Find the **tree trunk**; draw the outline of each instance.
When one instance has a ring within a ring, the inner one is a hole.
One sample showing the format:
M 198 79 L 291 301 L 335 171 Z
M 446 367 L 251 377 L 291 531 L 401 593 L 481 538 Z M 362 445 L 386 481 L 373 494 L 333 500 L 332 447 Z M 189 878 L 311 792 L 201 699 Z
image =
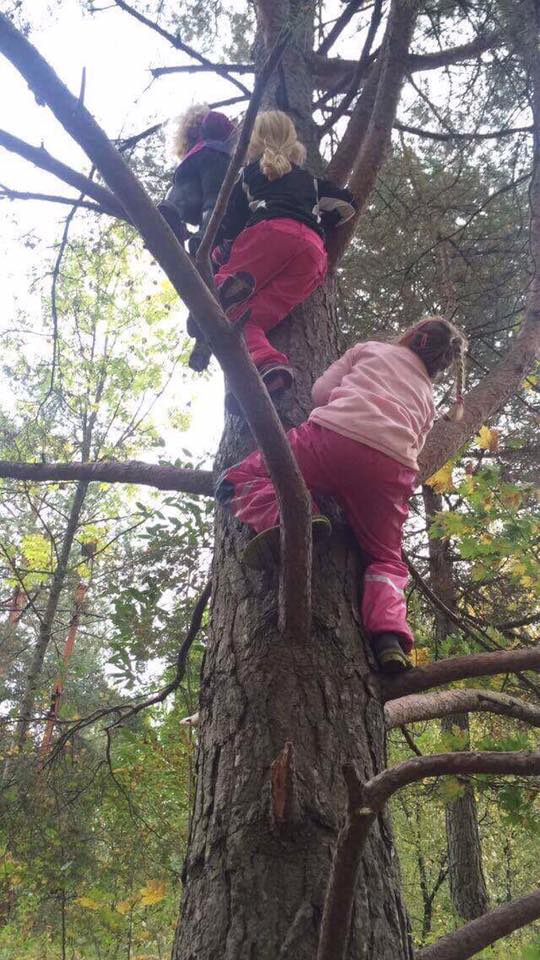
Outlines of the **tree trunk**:
M 482 854 L 474 789 L 468 781 L 461 796 L 446 803 L 445 814 L 448 850 L 448 874 L 450 893 L 455 910 L 462 919 L 468 921 L 484 914 L 490 908 L 482 862 Z M 456 595 L 448 542 L 443 540 L 429 540 L 430 578 L 433 590 L 452 611 L 457 607 Z M 457 726 L 464 739 L 464 749 L 469 749 L 469 714 L 456 714 L 442 719 L 441 726 L 443 732 L 450 732 Z M 443 507 L 442 497 L 426 485 L 422 489 L 428 524 Z M 436 636 L 439 643 L 456 628 L 440 610 L 435 610 Z
M 201 717 L 197 788 L 185 872 L 184 906 L 173 952 L 173 960 L 278 960 L 312 960 L 316 952 L 319 924 L 335 839 L 345 808 L 342 766 L 351 762 L 362 779 L 371 776 L 385 766 L 383 718 L 377 683 L 359 626 L 357 558 L 350 533 L 338 523 L 329 546 L 314 548 L 313 627 L 309 645 L 285 645 L 277 629 L 277 573 L 255 574 L 240 563 L 240 553 L 247 540 L 247 529 L 218 509 L 217 514 L 210 635 L 201 684 Z M 410 960 L 412 954 L 390 825 L 382 816 L 371 834 L 359 876 L 349 953 L 350 958 Z M 332 290 L 325 287 L 281 325 L 274 339 L 280 349 L 288 349 L 298 371 L 297 398 L 282 415 L 285 422 L 301 421 L 310 405 L 310 385 L 337 353 L 337 329 L 331 305 Z M 247 430 L 235 434 L 229 422 L 222 441 L 218 469 L 236 460 L 252 446 Z
M 36 693 L 45 657 L 52 635 L 53 625 L 67 572 L 70 554 L 88 486 L 87 480 L 77 484 L 50 589 L 45 610 L 40 623 L 38 635 L 32 655 L 20 704 L 20 717 L 16 727 L 15 744 L 20 750 L 24 745 L 34 707 Z

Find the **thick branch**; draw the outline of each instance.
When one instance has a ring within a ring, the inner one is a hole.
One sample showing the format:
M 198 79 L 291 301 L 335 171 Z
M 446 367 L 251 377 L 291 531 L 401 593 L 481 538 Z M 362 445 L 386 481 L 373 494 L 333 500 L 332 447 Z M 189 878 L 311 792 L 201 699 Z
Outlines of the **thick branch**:
M 148 27 L 157 33 L 163 38 L 167 40 L 174 48 L 184 52 L 197 61 L 218 74 L 233 84 L 244 93 L 249 95 L 249 91 L 241 82 L 230 76 L 226 69 L 219 64 L 212 63 L 205 57 L 198 53 L 195 49 L 181 41 L 179 37 L 166 30 L 142 14 L 124 0 L 115 0 L 116 5 L 146 27 Z
M 32 89 L 50 108 L 67 131 L 84 149 L 122 205 L 144 240 L 145 244 L 199 323 L 245 413 L 247 421 L 268 465 L 279 498 L 284 543 L 283 560 L 283 577 L 289 588 L 280 597 L 281 624 L 288 635 L 302 641 L 308 636 L 310 616 L 311 561 L 311 522 L 310 503 L 304 482 L 275 409 L 242 340 L 235 328 L 230 325 L 220 307 L 191 263 L 189 258 L 135 176 L 88 111 L 65 87 L 48 64 L 28 40 L 0 13 L 0 49 L 26 79 Z
M 475 654 L 439 660 L 428 665 L 416 668 L 398 677 L 384 679 L 382 686 L 385 700 L 392 700 L 398 697 L 427 690 L 432 687 L 444 685 L 459 680 L 477 677 L 519 672 L 525 670 L 540 668 L 540 645 L 534 647 Z
M 533 893 L 500 906 L 479 917 L 457 930 L 447 935 L 428 947 L 416 953 L 416 960 L 466 960 L 512 932 L 540 918 L 540 889 Z
M 350 767 L 345 771 L 349 800 L 349 808 L 345 824 L 339 834 L 324 908 L 317 960 L 343 960 L 347 947 L 358 866 L 373 821 L 393 794 L 404 787 L 427 777 L 438 777 L 443 775 L 464 776 L 483 774 L 534 776 L 540 773 L 540 752 L 472 752 L 416 757 L 380 773 L 363 785 Z M 462 955 L 452 954 L 455 958 Z
M 0 461 L 0 477 L 38 482 L 43 481 L 76 481 L 83 480 L 107 483 L 131 483 L 154 487 L 161 490 L 172 490 L 196 495 L 213 496 L 213 475 L 211 471 L 179 468 L 171 466 L 150 464 L 133 460 L 124 462 L 60 463 L 23 463 L 15 461 Z
M 406 724 L 450 716 L 457 713 L 486 712 L 510 717 L 535 726 L 540 726 L 540 708 L 508 695 L 481 689 L 439 691 L 434 693 L 411 695 L 387 702 L 384 709 L 385 722 L 387 729 L 393 729 Z
M 111 192 L 84 175 L 79 173 L 54 157 L 43 147 L 35 147 L 4 130 L 0 130 L 0 145 L 11 152 L 15 153 L 42 169 L 52 174 L 67 184 L 96 201 L 105 212 L 120 219 L 126 219 L 125 211 Z

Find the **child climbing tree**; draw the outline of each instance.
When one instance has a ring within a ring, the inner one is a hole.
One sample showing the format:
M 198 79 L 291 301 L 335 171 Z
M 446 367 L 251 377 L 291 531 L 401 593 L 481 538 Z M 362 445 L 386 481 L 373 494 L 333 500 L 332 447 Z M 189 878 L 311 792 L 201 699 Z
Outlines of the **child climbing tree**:
M 540 665 L 539 647 L 452 658 L 381 683 L 357 617 L 357 553 L 344 528 L 337 524 L 330 542 L 312 551 L 308 495 L 276 412 L 236 328 L 232 327 L 141 186 L 79 99 L 70 94 L 35 48 L 6 16 L 0 17 L 0 48 L 97 167 L 108 187 L 100 186 L 12 137 L 10 148 L 76 184 L 107 213 L 128 218 L 200 324 L 246 417 L 251 433 L 227 422 L 216 466 L 226 468 L 259 445 L 276 490 L 281 513 L 281 561 L 276 574 L 246 571 L 238 559 L 246 538 L 235 520 L 217 512 L 209 641 L 202 678 L 197 789 L 184 874 L 185 895 L 173 953 L 175 960 L 250 957 L 264 958 L 413 958 L 413 950 L 386 806 L 393 793 L 420 779 L 448 774 L 536 775 L 540 770 L 538 753 L 476 752 L 421 756 L 386 770 L 385 733 L 409 694 L 407 722 L 422 714 L 427 702 L 420 692 L 458 679 L 531 669 Z M 334 272 L 358 221 L 359 231 L 389 145 L 404 82 L 418 71 L 452 67 L 491 52 L 481 85 L 496 76 L 501 52 L 527 91 L 523 104 L 534 127 L 530 190 L 530 278 L 523 324 L 500 361 L 464 397 L 464 417 L 458 422 L 437 420 L 421 456 L 419 478 L 424 481 L 437 470 L 516 392 L 533 365 L 539 339 L 540 281 L 535 267 L 540 259 L 540 58 L 536 43 L 539 14 L 534 0 L 436 7 L 413 0 L 370 6 L 363 48 L 354 62 L 327 56 L 334 40 L 365 5 L 349 2 L 315 51 L 315 2 L 257 0 L 256 74 L 287 28 L 291 34 L 264 92 L 263 106 L 280 108 L 292 115 L 313 167 L 324 167 L 316 137 L 334 130 L 337 143 L 325 174 L 352 191 L 359 213 L 329 243 L 333 276 L 275 335 L 298 370 L 297 399 L 281 411 L 284 424 L 299 423 L 308 412 L 311 383 L 337 358 L 339 335 L 335 312 Z M 50 479 L 154 479 L 156 485 L 209 495 L 212 478 L 196 471 L 101 463 L 94 465 L 3 464 L 3 475 Z M 540 896 L 534 893 L 482 917 L 417 954 L 423 960 L 465 958 L 540 915 Z M 121 0 L 116 5 L 185 51 L 178 37 Z M 498 696 L 493 708 L 514 717 L 532 716 L 519 700 Z M 467 33 L 456 46 L 448 40 L 461 22 L 466 5 Z M 442 715 L 445 694 L 430 694 L 432 718 Z M 460 701 L 460 712 L 479 708 L 472 691 Z M 462 132 L 445 129 L 442 135 L 459 138 Z

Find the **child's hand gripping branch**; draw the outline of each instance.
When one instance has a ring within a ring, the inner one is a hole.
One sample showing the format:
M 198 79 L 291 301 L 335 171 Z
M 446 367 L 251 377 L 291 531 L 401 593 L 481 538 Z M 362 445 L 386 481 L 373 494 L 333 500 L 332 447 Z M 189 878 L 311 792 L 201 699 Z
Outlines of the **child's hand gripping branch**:
M 455 366 L 456 402 L 452 415 L 457 420 L 461 417 L 466 341 L 457 328 L 443 318 L 429 317 L 407 330 L 399 340 L 389 343 L 370 341 L 353 346 L 315 382 L 312 393 L 315 407 L 307 421 L 287 434 L 307 486 L 313 494 L 331 495 L 340 504 L 353 531 L 365 561 L 364 585 L 361 606 L 362 620 L 381 669 L 391 674 L 410 667 L 407 655 L 414 642 L 408 623 L 404 591 L 409 573 L 402 557 L 402 530 L 408 511 L 408 500 L 415 487 L 418 467 L 417 459 L 434 420 L 433 381 L 450 366 Z M 219 480 L 216 491 L 217 500 L 258 533 L 245 550 L 245 563 L 256 568 L 267 565 L 269 555 L 279 559 L 279 513 L 275 492 L 261 454 L 257 450 L 240 463 L 228 469 Z M 313 499 L 314 536 L 330 533 L 330 522 L 320 514 Z
M 248 149 L 247 162 L 235 185 L 216 242 L 212 257 L 218 269 L 215 280 L 223 307 L 232 323 L 249 315 L 243 327 L 247 347 L 271 395 L 276 395 L 292 385 L 293 375 L 287 356 L 273 348 L 265 334 L 284 319 L 296 305 L 305 300 L 324 280 L 327 268 L 324 231 L 350 219 L 355 209 L 352 195 L 302 168 L 305 152 L 290 118 L 280 110 L 258 114 Z M 240 413 L 235 397 L 228 393 L 225 404 L 231 412 Z

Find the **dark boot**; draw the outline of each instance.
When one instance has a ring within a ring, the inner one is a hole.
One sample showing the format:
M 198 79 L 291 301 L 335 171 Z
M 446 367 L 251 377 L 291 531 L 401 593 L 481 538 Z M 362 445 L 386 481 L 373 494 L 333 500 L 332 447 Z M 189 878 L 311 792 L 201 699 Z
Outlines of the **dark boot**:
M 252 569 L 265 570 L 274 567 L 280 561 L 280 526 L 278 525 L 266 530 L 255 536 L 247 545 L 242 556 L 244 563 Z M 314 543 L 325 539 L 331 534 L 332 528 L 330 521 L 326 516 L 316 515 L 312 519 L 312 534 Z
M 382 673 L 389 675 L 395 675 L 406 671 L 412 668 L 412 664 L 404 652 L 401 645 L 399 635 L 390 632 L 378 634 L 372 638 L 372 648 Z

